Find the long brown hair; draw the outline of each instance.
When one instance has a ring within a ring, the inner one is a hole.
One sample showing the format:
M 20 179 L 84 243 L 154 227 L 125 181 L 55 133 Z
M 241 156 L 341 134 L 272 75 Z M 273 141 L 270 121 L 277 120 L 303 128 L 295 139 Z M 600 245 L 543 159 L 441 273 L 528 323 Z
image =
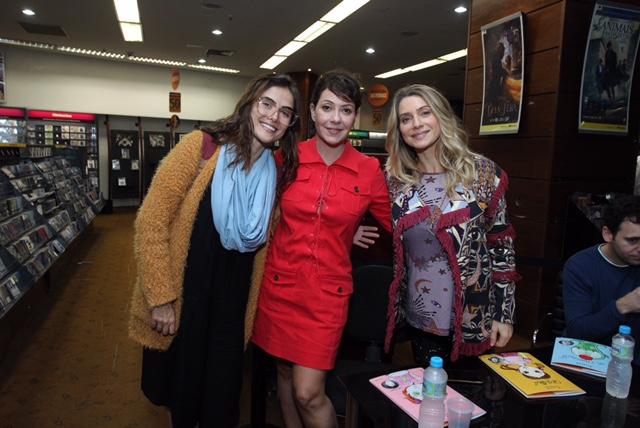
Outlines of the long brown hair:
M 283 74 L 276 75 L 266 74 L 256 77 L 248 83 L 242 95 L 238 101 L 232 114 L 224 118 L 215 121 L 210 125 L 201 129 L 205 132 L 210 133 L 219 144 L 234 144 L 236 157 L 230 165 L 242 164 L 244 169 L 249 169 L 251 156 L 251 146 L 254 136 L 253 124 L 251 118 L 251 112 L 253 105 L 264 92 L 271 87 L 280 87 L 288 89 L 293 95 L 294 104 L 293 108 L 296 115 L 299 113 L 300 97 L 296 83 L 287 75 Z M 295 178 L 298 164 L 297 141 L 300 124 L 298 119 L 294 124 L 287 128 L 283 136 L 279 141 L 279 146 L 282 151 L 283 159 L 282 169 L 279 171 L 277 195 L 281 195 L 284 190 Z

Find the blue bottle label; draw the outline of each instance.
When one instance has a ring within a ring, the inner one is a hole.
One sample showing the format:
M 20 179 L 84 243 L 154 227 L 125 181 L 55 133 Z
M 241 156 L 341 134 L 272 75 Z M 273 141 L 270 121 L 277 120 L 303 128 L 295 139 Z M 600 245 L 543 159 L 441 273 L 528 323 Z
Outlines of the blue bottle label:
M 619 358 L 628 359 L 633 359 L 633 346 L 628 346 L 622 345 L 618 343 L 613 343 L 612 346 L 612 352 L 613 356 L 615 356 Z
M 436 384 L 429 382 L 425 382 L 423 385 L 423 396 L 431 398 L 444 398 L 446 393 L 446 384 Z

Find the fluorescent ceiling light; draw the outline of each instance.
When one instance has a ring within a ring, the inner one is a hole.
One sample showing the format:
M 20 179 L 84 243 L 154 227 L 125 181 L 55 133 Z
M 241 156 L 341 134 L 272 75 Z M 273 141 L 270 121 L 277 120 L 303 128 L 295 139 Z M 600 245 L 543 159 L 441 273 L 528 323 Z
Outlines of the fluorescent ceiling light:
M 409 67 L 404 70 L 409 71 L 416 71 L 434 66 L 446 62 L 445 60 L 439 59 L 432 59 Z
M 468 50 L 465 49 L 443 55 L 435 59 L 428 60 L 414 65 L 403 68 L 398 68 L 394 70 L 376 75 L 375 78 L 379 78 L 384 79 L 396 76 L 402 74 L 406 73 L 420 70 L 447 62 L 461 57 L 466 56 Z
M 139 24 L 123 22 L 120 22 L 120 25 L 124 39 L 128 42 L 143 42 L 142 26 Z
M 226 68 L 217 67 L 213 66 L 201 65 L 192 64 L 188 64 L 187 67 L 196 69 L 214 71 L 233 74 L 238 73 L 239 73 L 239 70 Z
M 371 0 L 344 0 L 327 13 L 319 20 L 315 22 L 274 54 L 274 55 L 261 65 L 260 68 L 272 69 L 282 62 L 289 56 L 330 29 L 337 23 L 341 21 Z
M 369 0 L 344 0 L 322 17 L 320 20 L 334 23 L 338 23 L 340 22 L 360 8 L 365 4 L 369 2 Z
M 216 35 L 217 36 L 222 35 L 223 33 L 222 31 L 218 29 L 214 29 L 213 31 L 212 29 L 212 34 Z
M 457 13 L 463 13 L 467 11 L 467 8 L 463 6 L 460 6 L 456 8 L 453 10 Z
M 268 69 L 272 69 L 288 58 L 285 56 L 276 56 L 274 55 L 266 61 L 261 65 L 260 64 L 260 68 Z
M 25 15 L 30 16 L 34 16 L 35 14 L 35 12 L 31 9 L 23 9 L 22 12 Z
M 185 66 L 188 64 L 184 62 L 168 60 L 153 58 L 143 57 L 129 56 L 128 59 L 132 61 L 138 62 L 142 62 L 146 63 L 166 65 L 179 66 Z
M 377 78 L 381 78 L 383 79 L 393 77 L 407 72 L 408 70 L 400 68 L 384 73 L 374 76 Z
M 467 49 L 463 49 L 458 51 L 448 54 L 438 57 L 440 59 L 442 59 L 446 61 L 450 61 L 459 58 L 463 57 L 467 55 Z
M 309 43 L 314 40 L 325 32 L 332 28 L 336 24 L 327 22 L 317 21 L 300 34 L 293 39 L 299 41 L 303 41 Z
M 137 0 L 114 0 L 114 4 L 116 9 L 116 13 L 118 18 L 118 21 L 123 22 L 136 23 L 140 23 L 140 19 L 138 7 Z
M 373 48 L 367 48 L 365 52 L 369 54 L 371 54 L 375 53 L 375 49 Z
M 274 54 L 276 56 L 284 56 L 286 57 L 291 55 L 295 52 L 307 44 L 305 42 L 297 41 L 291 41 L 286 45 Z

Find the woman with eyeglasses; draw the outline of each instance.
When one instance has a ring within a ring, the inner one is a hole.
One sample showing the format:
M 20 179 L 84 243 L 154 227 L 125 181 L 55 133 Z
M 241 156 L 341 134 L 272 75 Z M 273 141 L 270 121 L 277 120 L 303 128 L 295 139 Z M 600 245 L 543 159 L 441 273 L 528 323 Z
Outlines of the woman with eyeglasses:
M 251 274 L 262 276 L 264 257 L 257 257 L 256 252 L 265 251 L 272 209 L 278 198 L 294 179 L 297 160 L 296 141 L 298 128 L 297 115 L 299 99 L 296 85 L 287 75 L 264 75 L 249 83 L 231 115 L 215 122 L 208 128 L 190 133 L 164 159 L 158 169 L 135 221 L 135 250 L 138 274 L 131 305 L 130 336 L 143 345 L 142 390 L 153 404 L 166 406 L 170 412 L 172 427 L 234 427 L 238 424 L 244 350 L 255 310 L 259 283 L 250 290 Z M 276 166 L 272 149 L 279 140 L 280 168 Z
M 299 164 L 295 180 L 282 194 L 280 218 L 271 241 L 264 275 L 252 339 L 255 344 L 278 360 L 278 393 L 286 427 L 324 427 L 337 426 L 335 411 L 325 392 L 326 373 L 334 367 L 338 347 L 346 321 L 349 299 L 353 289 L 350 254 L 353 239 L 361 219 L 367 210 L 386 228 L 390 230 L 390 207 L 385 179 L 379 161 L 355 151 L 346 136 L 354 125 L 361 101 L 360 83 L 348 72 L 332 71 L 320 77 L 312 93 L 310 108 L 316 131 L 315 137 L 298 144 Z M 254 277 L 258 283 L 262 278 Z
M 386 165 L 392 207 L 394 232 L 393 237 L 395 275 L 389 291 L 390 303 L 385 347 L 389 349 L 394 329 L 399 324 L 408 325 L 416 364 L 428 365 L 430 356 L 450 357 L 453 361 L 463 355 L 479 355 L 494 346 L 505 346 L 512 336 L 515 311 L 515 282 L 520 276 L 516 273 L 514 246 L 515 232 L 508 220 L 505 195 L 508 181 L 507 173 L 493 162 L 469 149 L 466 133 L 445 97 L 435 89 L 426 85 L 414 84 L 399 89 L 394 97 L 388 121 L 386 148 L 389 154 Z

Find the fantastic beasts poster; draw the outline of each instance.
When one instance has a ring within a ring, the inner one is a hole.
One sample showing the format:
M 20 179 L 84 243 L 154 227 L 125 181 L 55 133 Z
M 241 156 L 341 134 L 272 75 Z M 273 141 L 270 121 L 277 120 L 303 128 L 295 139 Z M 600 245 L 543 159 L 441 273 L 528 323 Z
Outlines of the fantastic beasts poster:
M 479 135 L 499 134 L 512 134 L 518 132 L 521 112 L 524 71 L 524 45 L 522 13 L 518 13 L 481 27 L 484 64 L 483 95 L 483 101 Z
M 583 66 L 582 81 L 581 85 L 578 128 L 580 133 L 599 133 L 623 135 L 628 134 L 629 107 L 632 79 L 637 52 L 640 30 L 640 9 L 632 6 L 605 2 L 598 2 L 594 8 Z

